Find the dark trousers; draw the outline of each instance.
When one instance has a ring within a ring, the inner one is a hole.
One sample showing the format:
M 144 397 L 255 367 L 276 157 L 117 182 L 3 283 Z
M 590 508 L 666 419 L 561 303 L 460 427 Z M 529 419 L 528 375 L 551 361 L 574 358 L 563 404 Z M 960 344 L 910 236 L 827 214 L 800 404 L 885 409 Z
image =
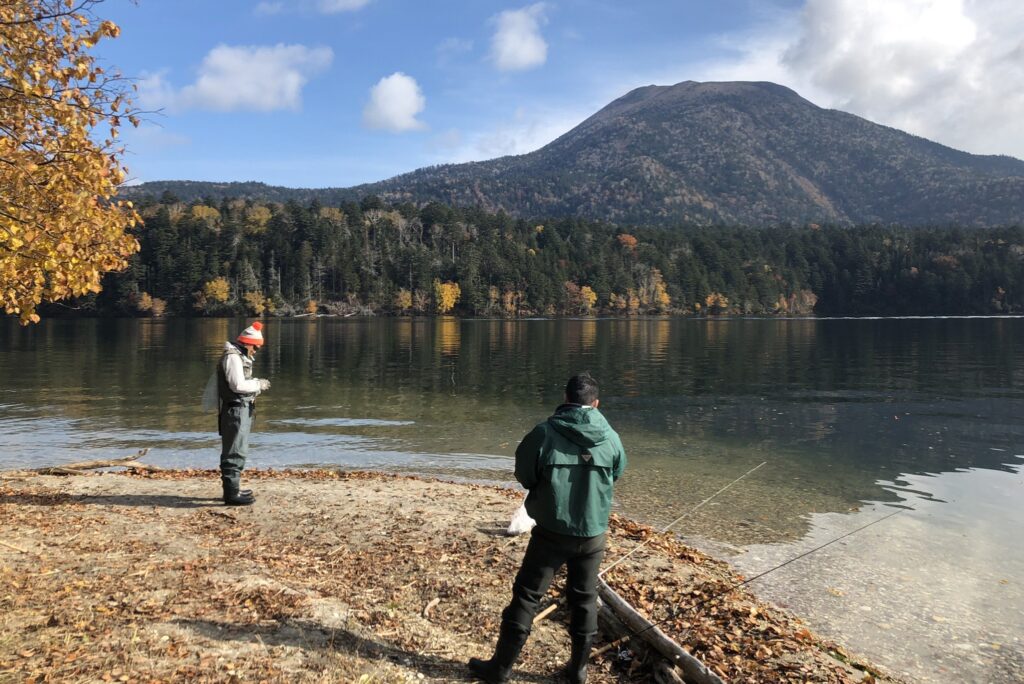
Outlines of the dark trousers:
M 248 441 L 252 423 L 252 404 L 242 404 L 240 405 L 228 405 L 224 407 L 219 417 L 219 427 L 222 440 L 222 449 L 220 461 L 220 466 L 222 481 L 226 488 L 237 490 L 240 485 L 240 478 L 248 453 Z
M 570 612 L 570 635 L 581 637 L 594 636 L 597 632 L 597 577 L 605 546 L 605 534 L 592 537 L 575 537 L 553 533 L 538 526 L 534 528 L 520 569 L 514 583 L 512 600 L 502 613 L 502 630 L 529 634 L 540 602 L 550 586 L 554 575 L 564 564 L 567 568 L 567 600 Z

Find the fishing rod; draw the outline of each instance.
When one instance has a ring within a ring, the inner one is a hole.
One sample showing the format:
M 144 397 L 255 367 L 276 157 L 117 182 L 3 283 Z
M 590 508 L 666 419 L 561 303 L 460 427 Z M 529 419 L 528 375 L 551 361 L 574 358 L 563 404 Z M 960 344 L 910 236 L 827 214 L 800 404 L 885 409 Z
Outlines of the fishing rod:
M 660 530 L 660 533 L 665 533 L 681 521 L 698 510 L 713 499 L 758 469 L 767 464 L 767 460 L 751 469 L 714 493 Z M 606 573 L 640 549 L 656 537 L 652 536 L 618 559 L 598 574 L 599 580 Z M 560 603 L 554 603 L 536 616 L 531 624 L 537 624 L 557 609 Z
M 695 618 L 704 605 L 733 591 L 803 558 L 870 527 L 908 510 L 916 510 L 911 508 L 902 508 L 864 525 L 785 561 L 756 575 L 734 585 L 714 595 L 699 602 L 693 606 L 684 614 L 693 613 Z M 653 622 L 643 629 L 621 637 L 595 651 L 593 656 L 598 656 L 619 645 L 624 641 L 640 635 L 678 616 L 670 615 L 660 620 Z M 678 641 L 683 642 L 692 630 L 692 626 L 684 632 Z
M 673 527 L 684 519 L 691 515 L 720 494 L 727 490 L 738 482 L 768 463 L 765 461 L 756 466 L 726 485 L 710 496 L 660 530 L 661 534 L 669 531 Z M 615 561 L 599 573 L 598 576 L 600 578 L 620 563 L 624 561 L 655 538 L 652 536 Z

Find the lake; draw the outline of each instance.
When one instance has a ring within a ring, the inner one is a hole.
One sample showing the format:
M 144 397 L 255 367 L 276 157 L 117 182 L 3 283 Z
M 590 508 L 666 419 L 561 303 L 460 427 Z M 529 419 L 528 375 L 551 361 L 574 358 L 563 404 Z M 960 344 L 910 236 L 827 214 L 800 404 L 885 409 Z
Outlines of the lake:
M 259 402 L 250 467 L 321 466 L 377 469 L 510 484 L 512 455 L 519 438 L 558 404 L 568 375 L 589 369 L 602 385 L 602 410 L 622 435 L 630 465 L 616 492 L 616 511 L 664 527 L 761 462 L 768 462 L 683 521 L 676 529 L 686 540 L 729 560 L 750 577 L 902 508 L 902 512 L 769 574 L 749 588 L 805 617 L 814 628 L 914 681 L 1024 682 L 1024 358 L 1024 318 L 864 319 L 652 319 L 504 320 L 319 318 L 267 321 L 267 345 L 256 358 L 256 375 L 269 378 L 274 386 Z M 233 339 L 248 321 L 219 319 L 47 320 L 31 329 L 0 319 L 0 469 L 55 464 L 151 449 L 148 463 L 216 468 L 219 448 L 214 415 L 202 413 L 199 399 L 225 339 Z

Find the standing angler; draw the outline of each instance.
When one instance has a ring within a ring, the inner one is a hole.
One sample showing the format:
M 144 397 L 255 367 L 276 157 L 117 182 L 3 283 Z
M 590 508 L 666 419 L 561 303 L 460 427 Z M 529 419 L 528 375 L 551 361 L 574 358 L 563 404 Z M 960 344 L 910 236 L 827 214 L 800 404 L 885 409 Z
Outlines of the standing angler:
M 270 388 L 270 381 L 252 377 L 252 366 L 256 351 L 264 344 L 261 322 L 255 322 L 239 335 L 236 342 L 225 341 L 224 352 L 217 368 L 217 380 L 219 404 L 218 426 L 222 442 L 220 465 L 224 502 L 228 505 L 251 505 L 255 500 L 251 490 L 240 490 L 240 479 L 248 452 L 248 441 L 255 409 L 255 399 L 261 392 Z
M 570 612 L 571 659 L 566 672 L 568 681 L 579 684 L 586 681 L 588 661 L 597 627 L 597 577 L 604 550 L 614 483 L 626 467 L 626 456 L 619 437 L 598 410 L 598 384 L 587 372 L 570 378 L 565 389 L 565 403 L 558 407 L 553 415 L 526 435 L 516 449 L 515 477 L 529 492 L 525 502 L 528 513 L 536 522 L 520 569 L 514 583 L 512 600 L 502 613 L 500 632 L 494 654 L 490 660 L 470 659 L 469 668 L 476 677 L 492 684 L 508 682 L 514 664 L 531 631 L 533 619 L 556 571 L 567 565 L 566 591 Z

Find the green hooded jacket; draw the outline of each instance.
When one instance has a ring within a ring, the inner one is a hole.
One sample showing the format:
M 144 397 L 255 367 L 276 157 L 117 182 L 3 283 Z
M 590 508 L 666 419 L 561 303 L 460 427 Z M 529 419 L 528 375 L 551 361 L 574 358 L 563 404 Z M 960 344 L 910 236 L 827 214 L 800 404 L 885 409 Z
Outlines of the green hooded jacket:
M 527 511 L 539 526 L 551 532 L 570 536 L 591 537 L 604 533 L 607 529 L 612 498 L 613 484 L 623 472 L 627 459 L 619 437 L 601 413 L 594 407 L 566 404 L 559 407 L 553 415 L 526 435 L 516 449 L 515 477 L 529 492 L 525 502 Z

